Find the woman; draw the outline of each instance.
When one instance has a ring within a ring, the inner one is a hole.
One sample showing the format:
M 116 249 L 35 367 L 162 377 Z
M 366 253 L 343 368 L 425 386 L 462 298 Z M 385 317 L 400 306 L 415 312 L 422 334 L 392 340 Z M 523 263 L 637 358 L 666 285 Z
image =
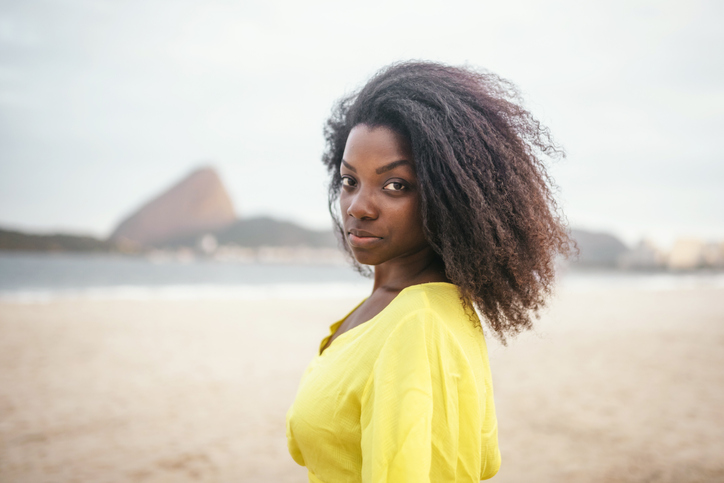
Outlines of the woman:
M 324 161 L 331 174 L 330 208 L 344 246 L 361 272 L 362 265 L 375 267 L 373 293 L 333 326 L 304 375 L 295 401 L 286 417 L 289 451 L 297 463 L 307 466 L 310 482 L 477 481 L 494 476 L 500 465 L 492 385 L 485 340 L 475 306 L 492 332 L 500 341 L 531 327 L 531 318 L 542 307 L 554 281 L 554 256 L 568 251 L 568 237 L 551 194 L 550 183 L 541 160 L 543 156 L 559 154 L 546 131 L 519 105 L 514 87 L 491 74 L 430 63 L 399 63 L 380 71 L 356 94 L 342 100 L 327 123 Z

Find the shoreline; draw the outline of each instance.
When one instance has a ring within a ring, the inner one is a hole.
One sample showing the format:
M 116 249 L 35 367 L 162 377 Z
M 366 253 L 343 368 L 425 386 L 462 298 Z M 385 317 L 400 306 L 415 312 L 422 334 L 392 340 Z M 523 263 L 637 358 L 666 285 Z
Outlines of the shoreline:
M 125 301 L 139 301 L 226 300 L 249 301 L 258 300 L 351 299 L 367 296 L 372 281 L 360 277 L 355 281 L 286 282 L 241 283 L 115 284 L 101 286 L 57 288 L 0 288 L 0 303 L 45 304 L 56 301 L 112 300 Z M 633 273 L 621 272 L 584 271 L 562 274 L 554 291 L 554 297 L 559 294 L 628 290 L 647 292 L 711 289 L 724 289 L 724 272 L 698 273 Z

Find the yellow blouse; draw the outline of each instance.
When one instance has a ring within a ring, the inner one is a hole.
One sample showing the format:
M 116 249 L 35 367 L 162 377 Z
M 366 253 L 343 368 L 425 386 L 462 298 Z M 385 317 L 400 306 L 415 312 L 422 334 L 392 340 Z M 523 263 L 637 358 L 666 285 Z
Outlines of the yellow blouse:
M 477 482 L 495 475 L 501 463 L 497 437 L 497 424 L 486 344 L 481 330 L 476 328 L 461 302 L 457 286 L 447 283 L 426 283 L 405 288 L 376 317 L 338 336 L 321 355 L 317 353 L 302 378 L 296 398 L 287 415 L 287 437 L 290 454 L 298 464 L 307 467 L 309 482 Z M 330 326 L 330 335 L 321 342 L 320 350 L 342 322 L 344 318 Z

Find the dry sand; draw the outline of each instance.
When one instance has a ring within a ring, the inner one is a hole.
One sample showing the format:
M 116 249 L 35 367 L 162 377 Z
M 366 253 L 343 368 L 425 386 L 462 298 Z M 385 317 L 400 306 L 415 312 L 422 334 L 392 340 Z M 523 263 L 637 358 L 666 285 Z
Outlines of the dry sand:
M 305 482 L 307 473 L 287 456 L 284 429 L 284 414 L 293 398 L 300 375 L 332 320 L 345 313 L 357 300 L 307 301 L 104 301 L 74 300 L 32 305 L 0 303 L 0 482 Z M 724 289 L 700 289 L 684 291 L 601 291 L 593 293 L 561 293 L 544 316 L 535 332 L 519 338 L 504 348 L 489 339 L 499 418 L 503 466 L 495 482 L 724 482 Z

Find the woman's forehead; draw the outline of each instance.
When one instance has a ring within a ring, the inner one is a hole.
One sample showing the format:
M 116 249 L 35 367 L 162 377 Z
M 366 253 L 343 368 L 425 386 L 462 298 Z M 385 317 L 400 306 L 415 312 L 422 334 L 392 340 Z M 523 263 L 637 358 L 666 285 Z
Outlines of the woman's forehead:
M 361 124 L 354 127 L 347 138 L 343 158 L 348 168 L 351 166 L 356 168 L 358 164 L 363 164 L 367 167 L 379 169 L 392 163 L 396 164 L 388 169 L 392 169 L 402 165 L 414 169 L 413 158 L 409 141 L 401 134 L 387 127 L 382 126 L 376 127 L 371 127 Z

